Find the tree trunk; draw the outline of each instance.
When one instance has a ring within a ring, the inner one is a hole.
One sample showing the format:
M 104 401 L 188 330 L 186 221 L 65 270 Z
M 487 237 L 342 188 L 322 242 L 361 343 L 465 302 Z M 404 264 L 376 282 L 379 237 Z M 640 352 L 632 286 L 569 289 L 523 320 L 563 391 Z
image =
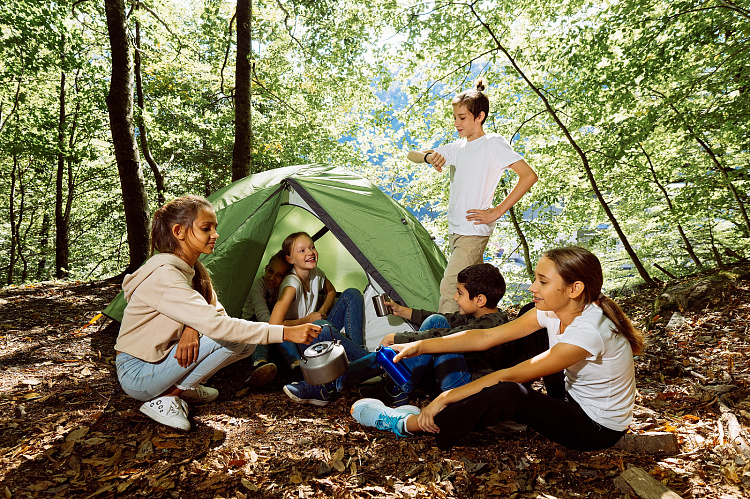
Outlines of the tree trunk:
M 11 236 L 9 262 L 6 285 L 13 285 L 13 277 L 15 268 L 16 254 L 16 239 L 19 231 L 16 225 L 15 206 L 15 195 L 16 173 L 18 169 L 18 158 L 16 154 L 13 154 L 13 165 L 10 180 L 9 205 L 9 217 L 11 225 Z
M 149 226 L 148 206 L 142 171 L 140 165 L 135 137 L 133 117 L 133 62 L 127 32 L 124 0 L 105 0 L 105 6 L 112 58 L 112 75 L 109 93 L 106 100 L 108 108 L 116 161 L 120 178 L 130 255 L 130 262 L 126 271 L 131 272 L 138 268 L 146 259 L 148 254 Z
M 701 147 L 708 155 L 714 164 L 716 168 L 721 174 L 726 185 L 736 202 L 744 224 L 745 235 L 750 237 L 750 219 L 746 210 L 743 202 L 736 188 L 729 177 L 726 170 L 717 157 L 707 142 L 703 140 L 673 103 L 669 102 L 667 103 L 673 111 L 682 121 L 685 127 L 692 137 L 698 142 Z M 656 92 L 665 100 L 667 96 Z
M 667 203 L 670 212 L 674 215 L 674 208 L 670 197 L 666 189 L 659 180 L 650 157 L 641 143 L 638 144 L 646 159 L 653 179 L 657 186 L 661 191 Z M 702 269 L 703 266 L 694 250 L 691 243 L 687 237 L 680 223 L 678 221 L 677 228 L 679 233 L 683 241 L 685 248 L 689 255 L 696 265 L 698 269 Z
M 251 79 L 250 66 L 251 44 L 250 27 L 251 17 L 250 0 L 238 0 L 236 9 L 237 25 L 237 48 L 235 93 L 234 97 L 235 109 L 235 138 L 232 163 L 232 182 L 236 181 L 247 176 L 250 170 L 250 138 L 251 134 L 250 125 L 250 87 Z
M 512 205 L 508 212 L 510 216 L 512 223 L 521 243 L 522 249 L 523 247 L 524 260 L 527 273 L 532 280 L 533 281 L 535 275 L 533 267 L 531 263 L 530 251 L 527 239 L 522 231 L 513 206 Z
M 160 206 L 165 203 L 165 186 L 164 179 L 156 162 L 152 156 L 149 146 L 147 136 L 147 129 L 143 115 L 144 105 L 144 97 L 142 85 L 141 68 L 140 22 L 136 21 L 135 25 L 136 33 L 136 48 L 134 57 L 135 65 L 134 71 L 135 75 L 137 100 L 137 104 L 140 110 L 137 121 L 140 132 L 139 137 L 142 152 L 153 174 L 157 190 L 157 199 Z
M 42 280 L 46 266 L 46 254 L 49 241 L 49 216 L 45 209 L 43 217 L 40 235 L 39 254 L 41 255 L 38 263 L 36 277 L 37 280 Z
M 709 235 L 709 239 L 712 252 L 715 260 L 719 269 L 725 269 L 726 267 L 723 262 L 721 255 L 715 243 L 715 239 L 713 233 L 713 226 L 709 223 L 707 226 Z
M 627 238 L 599 189 L 588 160 L 587 156 L 577 143 L 566 126 L 562 122 L 557 113 L 551 105 L 545 95 L 533 84 L 510 54 L 501 43 L 490 26 L 479 17 L 472 4 L 468 6 L 477 20 L 481 23 L 494 42 L 498 50 L 503 53 L 514 69 L 527 85 L 542 101 L 546 109 L 565 136 L 571 146 L 579 156 L 584 170 L 594 193 L 628 254 L 644 282 L 651 287 L 656 287 L 657 283 L 653 280 L 641 262 L 635 251 L 631 246 Z
M 69 266 L 69 228 L 63 212 L 63 185 L 65 174 L 65 158 L 66 146 L 65 142 L 66 102 L 66 76 L 64 68 L 61 72 L 61 82 L 59 102 L 58 141 L 55 213 L 55 231 L 56 235 L 55 254 L 55 277 L 59 279 L 67 277 Z M 61 65 L 64 65 L 65 55 L 64 49 L 65 42 L 64 33 L 61 37 Z

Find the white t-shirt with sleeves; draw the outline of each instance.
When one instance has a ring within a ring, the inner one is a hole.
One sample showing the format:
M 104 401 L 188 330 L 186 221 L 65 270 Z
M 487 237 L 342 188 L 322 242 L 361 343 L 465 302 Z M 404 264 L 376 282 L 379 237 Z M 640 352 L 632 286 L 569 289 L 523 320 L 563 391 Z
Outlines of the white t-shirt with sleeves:
M 636 391 L 633 352 L 627 339 L 614 331 L 614 323 L 606 317 L 600 307 L 593 303 L 586 306 L 582 314 L 574 319 L 563 334 L 558 334 L 561 322 L 553 312 L 537 311 L 537 318 L 541 326 L 547 328 L 551 348 L 558 343 L 567 343 L 582 348 L 592 355 L 565 369 L 566 389 L 569 394 L 592 420 L 608 428 L 618 431 L 627 429 L 632 419 Z
M 489 236 L 494 228 L 495 223 L 474 225 L 473 221 L 466 221 L 467 210 L 478 209 L 484 210 L 492 207 L 495 192 L 503 171 L 522 158 L 518 153 L 514 152 L 509 143 L 499 134 L 487 134 L 470 142 L 463 139 L 435 148 L 435 151 L 445 157 L 447 165 L 454 167 L 451 171 L 451 181 L 448 212 L 449 234 Z
M 281 291 L 279 295 L 283 294 L 284 287 L 293 287 L 295 290 L 295 298 L 287 313 L 285 320 L 296 320 L 315 312 L 320 294 L 324 286 L 326 277 L 324 272 L 320 269 L 316 267 L 310 272 L 310 292 L 305 292 L 302 283 L 293 268 L 290 274 L 285 277 L 279 287 Z

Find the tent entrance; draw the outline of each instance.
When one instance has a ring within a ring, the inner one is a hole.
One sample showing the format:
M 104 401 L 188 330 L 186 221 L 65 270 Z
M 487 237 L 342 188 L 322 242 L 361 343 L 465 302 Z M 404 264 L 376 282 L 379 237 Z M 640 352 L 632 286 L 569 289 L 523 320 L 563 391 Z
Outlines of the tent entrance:
M 303 230 L 312 236 L 319 236 L 314 241 L 319 254 L 319 266 L 339 292 L 351 287 L 364 291 L 370 281 L 365 271 L 335 236 L 313 212 L 301 197 L 292 190 L 286 190 L 283 195 L 282 202 L 271 234 L 263 255 L 260 266 L 253 280 L 263 273 L 265 267 L 272 255 L 281 250 L 282 242 L 289 234 Z

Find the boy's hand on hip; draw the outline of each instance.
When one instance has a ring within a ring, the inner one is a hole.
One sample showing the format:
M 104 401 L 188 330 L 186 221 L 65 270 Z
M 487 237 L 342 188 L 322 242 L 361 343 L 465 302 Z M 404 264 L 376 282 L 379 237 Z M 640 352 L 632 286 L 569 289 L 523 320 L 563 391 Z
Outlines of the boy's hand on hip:
M 503 213 L 498 214 L 496 208 L 492 208 L 485 210 L 480 210 L 476 209 L 468 210 L 466 218 L 469 221 L 473 221 L 474 225 L 489 224 L 494 222 L 500 218 Z
M 321 326 L 309 323 L 296 326 L 284 326 L 283 339 L 287 341 L 291 341 L 295 343 L 299 343 L 308 344 L 320 334 Z

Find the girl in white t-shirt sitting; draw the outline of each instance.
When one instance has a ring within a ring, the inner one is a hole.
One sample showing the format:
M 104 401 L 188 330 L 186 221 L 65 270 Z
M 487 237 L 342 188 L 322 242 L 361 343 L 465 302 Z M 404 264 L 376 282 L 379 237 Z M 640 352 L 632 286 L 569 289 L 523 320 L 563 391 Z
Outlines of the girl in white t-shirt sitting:
M 337 301 L 335 287 L 326 277 L 324 272 L 318 266 L 318 252 L 312 239 L 305 231 L 289 234 L 282 244 L 282 252 L 286 255 L 286 259 L 292 266 L 292 270 L 284 279 L 279 287 L 279 295 L 268 323 L 290 326 L 311 322 L 319 324 L 330 324 L 336 329 L 332 334 L 339 334 L 340 329 L 345 329 L 346 336 L 358 345 L 364 346 L 364 306 L 362 294 L 358 290 L 351 288 L 343 291 Z M 321 340 L 331 340 L 327 332 Z M 298 361 L 289 367 L 298 366 Z M 320 299 L 323 303 L 318 306 Z
M 466 434 L 510 420 L 526 425 L 553 441 L 573 449 L 587 451 L 608 448 L 619 440 L 631 422 L 636 390 L 633 355 L 641 352 L 645 341 L 617 304 L 601 293 L 603 278 L 601 265 L 596 256 L 580 246 L 550 250 L 540 258 L 535 271 L 535 280 L 530 289 L 536 307 L 513 321 L 491 329 L 466 331 L 445 337 L 392 346 L 399 352 L 395 360 L 422 354 L 484 350 L 525 336 L 541 328 L 548 328 L 550 350 L 515 366 L 492 373 L 461 387 L 443 392 L 419 413 L 417 408 L 408 406 L 392 409 L 373 399 L 363 399 L 352 405 L 352 414 L 360 423 L 400 434 L 423 431 L 435 433 L 438 447 L 449 450 Z M 524 383 L 564 370 L 566 382 L 565 399 L 557 399 L 525 387 Z

